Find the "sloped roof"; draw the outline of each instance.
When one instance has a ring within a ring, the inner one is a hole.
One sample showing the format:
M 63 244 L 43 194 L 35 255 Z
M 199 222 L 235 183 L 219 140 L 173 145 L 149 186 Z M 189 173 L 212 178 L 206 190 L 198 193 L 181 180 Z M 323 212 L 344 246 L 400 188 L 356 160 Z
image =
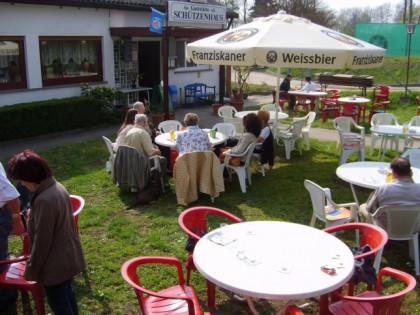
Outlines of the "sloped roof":
M 166 0 L 0 0 L 0 2 L 9 2 L 26 4 L 49 5 L 57 6 L 80 7 L 103 8 L 110 9 L 114 9 L 132 11 L 149 11 L 151 6 L 164 12 L 166 11 Z M 234 18 L 238 17 L 237 13 L 227 8 L 227 17 Z M 221 5 L 215 0 L 208 0 L 208 3 L 214 5 Z

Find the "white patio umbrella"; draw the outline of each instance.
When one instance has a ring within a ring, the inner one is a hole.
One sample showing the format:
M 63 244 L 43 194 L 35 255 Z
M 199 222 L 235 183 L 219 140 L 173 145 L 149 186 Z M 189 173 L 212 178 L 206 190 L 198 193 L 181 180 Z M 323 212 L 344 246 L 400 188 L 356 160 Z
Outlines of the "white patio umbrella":
M 297 68 L 337 69 L 347 66 L 354 69 L 379 67 L 383 63 L 386 50 L 371 44 L 313 23 L 306 19 L 287 14 L 281 10 L 278 14 L 256 19 L 252 22 L 191 43 L 187 45 L 187 57 L 197 64 L 211 64 L 249 66 L 256 65 L 278 67 L 276 102 L 278 104 L 280 77 L 280 67 Z

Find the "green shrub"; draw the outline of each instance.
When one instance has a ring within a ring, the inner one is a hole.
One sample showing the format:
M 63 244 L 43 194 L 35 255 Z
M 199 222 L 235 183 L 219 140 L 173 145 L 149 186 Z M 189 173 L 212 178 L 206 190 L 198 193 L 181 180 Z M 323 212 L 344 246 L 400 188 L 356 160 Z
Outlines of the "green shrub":
M 72 98 L 56 99 L 29 103 L 17 104 L 10 106 L 1 107 L 0 110 L 0 141 L 10 140 L 46 134 L 56 132 L 89 127 L 109 123 L 115 123 L 123 120 L 123 112 L 116 109 L 113 105 L 98 99 L 87 97 L 70 97 Z

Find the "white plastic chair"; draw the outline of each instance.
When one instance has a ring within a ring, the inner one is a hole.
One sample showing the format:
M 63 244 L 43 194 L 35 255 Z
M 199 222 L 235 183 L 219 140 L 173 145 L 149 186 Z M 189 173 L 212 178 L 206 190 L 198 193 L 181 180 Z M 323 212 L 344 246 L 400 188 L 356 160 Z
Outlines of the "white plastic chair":
M 415 265 L 415 271 L 417 276 L 420 276 L 419 247 L 418 238 L 420 222 L 420 205 L 410 206 L 403 206 L 394 205 L 390 206 L 384 206 L 377 209 L 372 215 L 377 225 L 383 228 L 387 232 L 389 240 L 409 240 L 409 249 L 410 257 L 414 259 Z
M 413 142 L 416 141 L 420 141 L 420 137 L 418 136 L 410 136 L 409 133 L 407 137 L 405 140 L 404 146 L 404 150 L 406 150 L 408 148 L 413 146 Z M 420 116 L 415 116 L 413 117 L 412 117 L 409 123 L 409 128 L 412 126 L 420 126 Z
M 276 111 L 277 108 L 278 112 L 283 112 L 281 107 L 277 105 L 273 104 L 266 104 L 261 107 L 261 110 L 272 111 Z
M 379 134 L 372 131 L 371 138 L 371 146 L 370 150 L 371 156 L 375 148 L 375 144 L 378 140 L 382 142 L 382 138 L 385 137 L 384 139 L 383 148 L 380 148 L 378 158 L 379 158 L 381 154 L 381 150 L 384 150 L 382 154 L 384 155 L 386 150 L 386 146 L 389 139 L 391 143 L 391 150 L 392 148 L 392 143 L 394 143 L 396 152 L 398 152 L 398 148 L 399 136 L 389 135 L 391 136 Z M 371 131 L 374 126 L 385 125 L 399 125 L 398 119 L 394 114 L 388 113 L 378 113 L 373 115 L 371 121 Z
M 350 117 L 343 116 L 335 118 L 333 123 L 334 127 L 339 133 L 339 139 L 341 146 L 341 150 L 339 162 L 339 165 L 346 163 L 349 156 L 353 153 L 358 153 L 359 160 L 364 161 L 365 159 L 365 128 L 356 124 L 356 122 Z M 360 135 L 359 133 L 351 132 L 352 127 L 353 128 L 360 130 Z
M 309 151 L 310 149 L 309 136 L 309 132 L 310 128 L 316 117 L 316 113 L 313 111 L 311 111 L 305 116 L 301 118 L 293 118 L 293 122 L 294 121 L 301 119 L 306 119 L 306 125 L 303 127 L 302 132 L 302 136 L 304 140 L 306 146 Z
M 111 173 L 111 178 L 113 178 L 114 170 L 114 168 L 115 154 L 113 145 L 110 139 L 104 136 L 102 136 L 103 139 L 105 143 L 109 153 L 109 157 L 107 162 L 106 163 L 106 168 L 107 172 Z
M 167 120 L 160 123 L 159 124 L 157 129 L 161 132 L 166 133 L 171 131 L 169 130 L 179 131 L 182 126 L 182 125 L 179 121 L 175 120 Z
M 244 132 L 243 119 L 241 118 L 225 118 L 224 121 L 226 123 L 232 124 L 235 128 L 235 137 L 236 139 L 240 139 L 242 136 Z
M 221 107 L 220 107 L 218 111 L 218 115 L 224 119 L 224 121 L 224 122 L 228 122 L 225 119 L 228 118 L 232 118 L 236 117 L 234 116 L 237 111 L 234 106 L 226 105 Z
M 295 149 L 295 144 L 297 144 L 301 155 L 302 155 L 301 133 L 306 124 L 306 119 L 300 119 L 291 123 L 287 128 L 283 129 L 278 127 L 276 132 L 277 136 L 277 143 L 280 147 L 283 143 L 285 147 L 286 157 L 288 159 L 290 159 L 291 151 Z
M 357 222 L 358 220 L 357 216 L 358 204 L 355 202 L 340 204 L 335 203 L 332 199 L 330 188 L 324 188 L 309 180 L 305 180 L 304 185 L 310 194 L 313 210 L 313 214 L 311 219 L 310 226 L 314 227 L 317 219 L 323 222 L 325 222 L 326 228 L 346 223 L 352 221 Z M 346 208 L 350 208 L 348 212 Z
M 412 149 L 407 149 L 402 155 L 402 157 L 408 158 L 412 167 L 419 168 L 420 168 L 420 148 L 416 149 L 414 148 L 410 148 Z
M 235 137 L 236 132 L 236 128 L 233 124 L 229 123 L 217 123 L 211 128 L 225 135 L 226 139 Z M 226 144 L 226 141 L 225 142 Z
M 249 185 L 251 185 L 251 181 L 250 162 L 256 143 L 257 142 L 253 142 L 247 148 L 244 153 L 237 155 L 238 154 L 227 153 L 223 164 L 221 164 L 222 172 L 226 166 L 229 176 L 230 180 L 232 177 L 232 172 L 235 172 L 238 176 L 242 192 L 246 194 L 246 177 L 248 180 Z M 235 166 L 229 164 L 230 157 L 246 157 L 243 165 Z

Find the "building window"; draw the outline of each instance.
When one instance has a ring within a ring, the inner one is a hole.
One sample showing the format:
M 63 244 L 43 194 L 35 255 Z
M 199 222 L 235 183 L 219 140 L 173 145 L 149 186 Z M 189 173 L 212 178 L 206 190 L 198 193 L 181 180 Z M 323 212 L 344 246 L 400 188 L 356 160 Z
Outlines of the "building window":
M 26 80 L 26 74 L 24 50 L 24 44 L 23 37 L 0 37 L 0 90 L 8 90 L 13 89 L 26 88 L 27 85 Z
M 186 58 L 186 44 L 188 44 L 188 42 L 182 41 L 177 41 L 176 44 L 176 66 L 177 68 L 182 67 L 194 67 L 198 66 L 196 64 L 192 62 L 188 62 Z
M 102 60 L 101 37 L 40 37 L 40 53 L 43 86 L 53 85 L 100 81 L 103 81 Z

